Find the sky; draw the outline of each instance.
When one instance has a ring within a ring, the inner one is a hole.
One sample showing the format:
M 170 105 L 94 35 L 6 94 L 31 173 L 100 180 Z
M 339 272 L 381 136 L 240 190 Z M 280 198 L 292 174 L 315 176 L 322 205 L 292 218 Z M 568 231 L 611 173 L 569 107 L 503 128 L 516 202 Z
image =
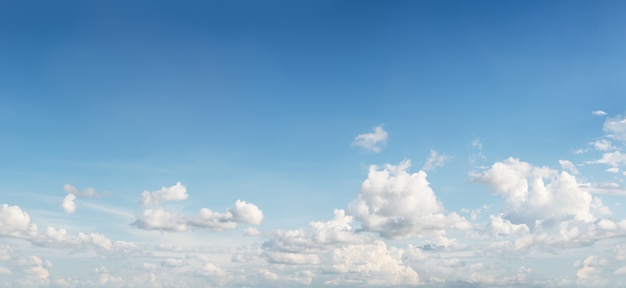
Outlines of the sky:
M 12 1 L 0 3 L 0 287 L 521 287 L 620 287 L 626 285 L 626 91 L 626 1 Z

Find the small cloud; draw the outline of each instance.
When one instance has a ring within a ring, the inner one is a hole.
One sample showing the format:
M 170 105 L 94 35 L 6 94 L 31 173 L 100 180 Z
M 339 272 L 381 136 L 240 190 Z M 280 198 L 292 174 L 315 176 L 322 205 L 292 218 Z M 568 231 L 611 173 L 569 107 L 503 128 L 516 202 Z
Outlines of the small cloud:
M 426 171 L 433 170 L 442 166 L 451 159 L 451 157 L 445 154 L 440 154 L 436 151 L 431 149 L 430 155 L 423 167 L 422 170 Z
M 601 151 L 605 151 L 614 150 L 615 148 L 612 144 L 612 142 L 605 139 L 602 139 L 598 140 L 593 143 L 595 151 L 596 150 Z
M 606 172 L 615 173 L 619 173 L 620 171 L 620 169 L 616 167 L 614 167 L 606 169 Z
M 626 118 L 621 116 L 617 116 L 619 117 L 610 118 L 606 120 L 603 126 L 603 130 L 607 137 L 623 141 L 626 141 Z
M 67 194 L 62 203 L 62 207 L 65 211 L 65 212 L 69 214 L 73 214 L 74 213 L 76 209 L 76 205 L 74 201 L 76 198 L 75 194 Z
M 592 111 L 592 115 L 597 116 L 605 116 L 608 114 L 604 111 L 600 110 L 595 110 L 597 111 Z
M 481 141 L 480 138 L 477 138 L 473 140 L 471 144 L 473 149 L 476 151 L 470 155 L 469 158 L 469 162 L 472 163 L 477 162 L 475 161 L 479 159 L 482 160 L 486 160 L 486 158 L 482 151 L 483 150 L 483 146 Z
M 388 133 L 379 125 L 374 128 L 374 133 L 369 133 L 363 134 L 356 136 L 351 146 L 358 146 L 367 150 L 377 153 L 381 151 L 381 145 L 385 144 L 388 138 Z
M 151 192 L 147 191 L 143 191 L 141 199 L 140 198 L 139 202 L 142 206 L 152 206 L 157 205 L 163 202 L 170 201 L 177 201 L 184 200 L 188 198 L 187 190 L 185 186 L 181 182 L 177 182 L 175 185 L 168 187 L 163 187 L 159 190 Z
M 66 213 L 71 214 L 75 213 L 76 209 L 76 205 L 75 201 L 77 197 L 88 198 L 93 198 L 101 196 L 96 193 L 94 188 L 90 187 L 86 188 L 81 192 L 74 186 L 70 184 L 65 184 L 63 188 L 67 194 L 64 198 L 61 204 L 62 208 L 64 209 Z
M 569 171 L 573 174 L 577 174 L 579 173 L 575 166 L 571 161 L 565 160 L 560 160 L 558 161 L 562 169 L 565 170 Z

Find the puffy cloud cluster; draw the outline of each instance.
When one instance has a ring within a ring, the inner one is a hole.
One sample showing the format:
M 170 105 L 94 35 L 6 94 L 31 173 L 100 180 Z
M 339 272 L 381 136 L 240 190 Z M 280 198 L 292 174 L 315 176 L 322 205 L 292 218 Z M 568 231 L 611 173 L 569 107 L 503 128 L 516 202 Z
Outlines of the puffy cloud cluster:
M 2 204 L 0 207 L 0 236 L 27 237 L 35 233 L 36 233 L 37 226 L 30 223 L 30 216 L 25 212 L 18 206 L 10 206 L 6 204 Z
M 515 224 L 526 224 L 531 230 L 537 225 L 549 225 L 568 220 L 578 220 L 588 222 L 595 219 L 591 212 L 592 197 L 590 193 L 583 189 L 574 176 L 565 171 L 560 172 L 546 167 L 537 167 L 514 158 L 509 158 L 504 161 L 495 163 L 491 167 L 475 178 L 475 180 L 490 186 L 495 193 L 502 195 L 506 199 L 503 208 L 504 217 Z
M 385 238 L 404 238 L 414 236 L 422 236 L 430 234 L 443 234 L 448 228 L 459 229 L 467 229 L 472 228 L 466 219 L 455 213 L 446 214 L 443 206 L 437 199 L 426 178 L 427 174 L 423 171 L 412 173 L 407 172 L 412 163 L 408 160 L 396 165 L 387 165 L 380 167 L 374 165 L 370 167 L 367 179 L 362 183 L 359 195 L 355 201 L 350 204 L 350 208 L 356 219 L 363 224 L 364 229 L 378 233 Z
M 376 153 L 380 152 L 382 148 L 381 148 L 386 142 L 388 138 L 388 133 L 380 126 L 376 126 L 373 133 L 367 133 L 356 136 L 351 146 L 357 146 L 370 151 Z
M 403 264 L 402 259 L 405 251 L 392 247 L 388 247 L 384 241 L 374 240 L 374 235 L 367 232 L 358 232 L 351 225 L 353 217 L 346 214 L 344 210 L 335 210 L 333 219 L 329 221 L 311 222 L 307 230 L 301 229 L 284 231 L 280 230 L 274 232 L 269 241 L 265 242 L 262 247 L 262 256 L 269 264 L 284 265 L 293 265 L 298 266 L 297 270 L 312 269 L 315 277 L 327 285 L 357 285 L 361 284 L 376 285 L 413 285 L 419 282 L 418 274 L 410 267 Z
M 140 229 L 179 232 L 187 231 L 192 227 L 205 228 L 216 231 L 236 229 L 240 223 L 255 225 L 260 225 L 263 220 L 263 213 L 256 205 L 239 200 L 236 200 L 235 206 L 222 213 L 213 211 L 207 208 L 201 208 L 198 214 L 192 217 L 188 217 L 174 212 L 170 212 L 160 207 L 153 207 L 145 209 L 136 219 L 131 225 Z M 166 201 L 175 201 L 184 200 L 188 198 L 186 187 L 179 182 L 175 185 L 170 187 L 164 187 L 160 190 L 152 192 L 144 191 L 139 202 L 145 206 L 155 206 Z

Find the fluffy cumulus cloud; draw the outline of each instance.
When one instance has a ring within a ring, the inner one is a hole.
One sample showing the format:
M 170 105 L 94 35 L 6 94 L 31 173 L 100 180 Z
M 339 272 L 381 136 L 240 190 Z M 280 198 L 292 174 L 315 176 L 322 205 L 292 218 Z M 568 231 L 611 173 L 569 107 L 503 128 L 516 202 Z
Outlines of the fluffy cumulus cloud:
M 583 189 L 574 176 L 565 171 L 560 172 L 547 167 L 537 167 L 514 158 L 510 158 L 502 162 L 497 162 L 475 179 L 491 187 L 494 192 L 503 196 L 505 200 L 503 211 L 505 218 L 516 224 L 525 224 L 532 228 L 537 224 L 548 225 L 555 222 L 570 220 L 593 221 L 594 217 L 590 211 L 592 200 L 592 195 Z
M 376 126 L 373 133 L 367 133 L 356 136 L 351 146 L 357 146 L 375 153 L 381 152 L 382 147 L 386 142 L 388 138 L 388 133 L 384 130 L 382 126 Z
M 25 212 L 18 206 L 10 206 L 6 204 L 2 204 L 0 207 L 0 236 L 5 236 L 22 237 L 30 235 L 37 229 L 36 225 L 30 223 L 30 216 Z
M 185 186 L 181 182 L 177 182 L 175 185 L 168 187 L 163 187 L 159 190 L 151 192 L 147 191 L 144 191 L 140 200 L 139 199 L 139 203 L 144 206 L 152 206 L 157 205 L 163 202 L 170 201 L 179 201 L 184 200 L 188 198 L 187 190 Z
M 175 232 L 179 232 L 188 231 L 191 227 L 204 228 L 217 231 L 236 229 L 239 223 L 255 225 L 260 225 L 263 220 L 263 213 L 256 205 L 239 200 L 236 201 L 234 207 L 230 208 L 225 212 L 216 212 L 206 208 L 201 208 L 197 215 L 190 217 L 173 212 L 167 211 L 161 207 L 153 207 L 161 203 L 167 201 L 187 199 L 188 195 L 185 186 L 179 182 L 175 185 L 170 187 L 164 187 L 160 190 L 152 192 L 144 191 L 140 200 L 140 203 L 145 206 L 154 206 L 144 210 L 131 225 L 136 228 L 147 230 L 157 230 Z
M 364 230 L 380 233 L 381 236 L 389 238 L 403 238 L 411 236 L 421 236 L 431 234 L 445 233 L 447 228 L 466 229 L 470 228 L 470 224 L 462 217 L 455 213 L 446 214 L 443 206 L 437 199 L 426 178 L 427 174 L 423 171 L 412 173 L 407 172 L 412 164 L 408 160 L 397 165 L 371 166 L 366 180 L 362 183 L 359 195 L 355 201 L 350 204 L 350 209 L 358 221 L 362 223 Z

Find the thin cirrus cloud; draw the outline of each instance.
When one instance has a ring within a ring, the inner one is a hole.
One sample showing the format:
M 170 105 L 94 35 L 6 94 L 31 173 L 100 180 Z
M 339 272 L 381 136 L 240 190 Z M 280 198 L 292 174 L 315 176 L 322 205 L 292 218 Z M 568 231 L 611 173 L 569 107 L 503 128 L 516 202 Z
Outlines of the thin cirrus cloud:
M 361 134 L 355 137 L 353 143 L 352 141 L 352 146 L 356 146 L 375 153 L 379 153 L 382 149 L 382 147 L 386 144 L 388 137 L 388 132 L 384 130 L 382 126 L 378 126 L 374 127 L 374 131 L 370 133 Z

